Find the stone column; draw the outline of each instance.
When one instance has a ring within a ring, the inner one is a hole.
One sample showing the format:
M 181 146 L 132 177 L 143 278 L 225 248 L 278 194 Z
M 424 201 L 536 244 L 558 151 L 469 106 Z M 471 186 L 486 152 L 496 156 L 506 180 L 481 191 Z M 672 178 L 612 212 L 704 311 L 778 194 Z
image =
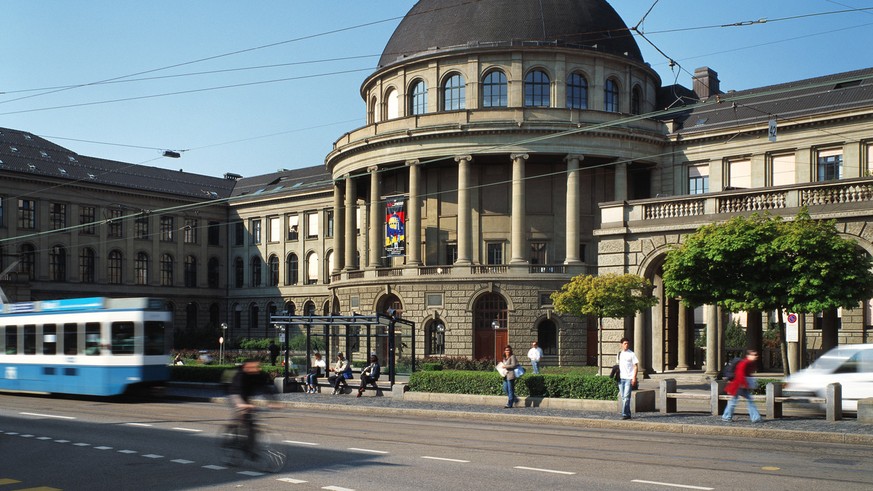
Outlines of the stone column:
M 643 378 L 649 366 L 648 356 L 648 352 L 646 348 L 646 339 L 645 335 L 646 321 L 646 313 L 641 311 L 634 316 L 633 341 L 633 350 L 637 357 L 639 362 L 640 378 Z
M 580 190 L 579 163 L 585 158 L 580 155 L 568 155 L 565 159 L 567 162 L 567 183 L 566 200 L 566 220 L 565 218 L 566 238 L 565 242 L 566 254 L 564 264 L 579 264 L 583 260 L 579 256 L 580 234 L 579 218 L 580 212 Z
M 345 207 L 344 222 L 345 232 L 344 237 L 345 241 L 344 254 L 344 271 L 356 269 L 357 236 L 356 231 L 356 197 L 355 184 L 350 174 L 345 174 Z
M 525 184 L 525 164 L 530 155 L 526 154 L 512 154 L 512 201 L 511 208 L 512 212 L 511 221 L 511 255 L 510 264 L 521 264 L 528 263 L 527 255 L 526 226 L 526 207 Z
M 718 374 L 720 369 L 718 352 L 719 348 L 718 337 L 718 319 L 719 315 L 717 306 L 713 305 L 705 305 L 706 331 L 706 341 L 707 345 L 706 354 L 706 366 L 705 375 L 714 376 Z
M 628 195 L 627 190 L 628 190 L 627 169 L 628 165 L 627 162 L 620 162 L 615 164 L 614 193 L 614 201 L 623 201 L 627 199 Z
M 676 371 L 686 371 L 690 368 L 689 357 L 690 348 L 689 345 L 689 321 L 693 325 L 693 310 L 683 304 L 677 299 L 679 303 L 678 309 L 677 336 L 677 362 Z
M 345 230 L 343 188 L 339 181 L 334 181 L 333 197 L 334 233 L 334 265 L 331 271 L 331 275 L 339 274 L 343 269 L 345 262 L 344 245 L 345 247 Z
M 376 268 L 381 265 L 381 257 L 384 247 L 382 243 L 382 211 L 379 169 L 378 166 L 372 166 L 367 169 L 370 174 L 370 194 L 369 198 L 370 202 L 369 254 L 369 267 Z
M 458 172 L 457 249 L 457 256 L 456 265 L 468 265 L 472 264 L 472 218 L 470 180 L 470 164 L 472 160 L 472 156 L 467 155 L 455 157 L 455 161 L 459 163 Z
M 421 224 L 420 181 L 420 173 L 421 165 L 419 160 L 410 160 L 406 162 L 409 169 L 409 182 L 408 217 L 405 230 L 406 239 L 407 261 L 407 265 L 417 266 L 421 265 Z

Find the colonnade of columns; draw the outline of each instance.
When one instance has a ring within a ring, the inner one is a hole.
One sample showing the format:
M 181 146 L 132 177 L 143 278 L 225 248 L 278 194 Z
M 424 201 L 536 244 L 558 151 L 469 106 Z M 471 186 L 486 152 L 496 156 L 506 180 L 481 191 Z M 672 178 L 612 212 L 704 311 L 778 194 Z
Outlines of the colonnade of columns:
M 357 240 L 356 227 L 357 188 L 355 180 L 361 177 L 347 174 L 335 182 L 333 199 L 334 215 L 338 225 L 335 229 L 336 259 L 332 274 L 356 269 Z M 525 166 L 530 154 L 511 154 L 512 176 L 510 252 L 510 264 L 528 264 Z M 457 257 L 454 265 L 474 265 L 473 250 L 472 162 L 472 155 L 458 155 L 454 159 L 458 166 L 457 193 L 458 204 L 457 229 Z M 581 208 L 580 163 L 584 157 L 580 155 L 568 155 L 565 159 L 567 166 L 565 264 L 579 264 L 584 261 L 579 256 L 581 229 L 579 222 Z M 421 192 L 422 164 L 417 160 L 406 161 L 409 179 L 408 188 L 406 235 L 406 264 L 413 266 L 422 265 L 421 248 Z M 367 168 L 369 179 L 369 194 L 367 198 L 369 213 L 369 230 L 367 236 L 367 267 L 374 268 L 381 264 L 384 236 L 384 205 L 381 193 L 380 167 L 374 166 Z M 626 184 L 616 182 L 616 192 Z

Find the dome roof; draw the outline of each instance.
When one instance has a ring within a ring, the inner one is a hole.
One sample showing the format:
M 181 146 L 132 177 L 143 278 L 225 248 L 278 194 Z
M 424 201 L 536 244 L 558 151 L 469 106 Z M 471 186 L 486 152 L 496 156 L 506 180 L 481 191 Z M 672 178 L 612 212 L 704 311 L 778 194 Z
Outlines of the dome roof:
M 643 61 L 638 45 L 623 20 L 605 0 L 420 0 L 405 16 L 386 45 L 379 62 L 380 68 L 421 55 L 456 49 L 478 47 L 545 44 L 592 50 L 625 56 L 639 62 Z

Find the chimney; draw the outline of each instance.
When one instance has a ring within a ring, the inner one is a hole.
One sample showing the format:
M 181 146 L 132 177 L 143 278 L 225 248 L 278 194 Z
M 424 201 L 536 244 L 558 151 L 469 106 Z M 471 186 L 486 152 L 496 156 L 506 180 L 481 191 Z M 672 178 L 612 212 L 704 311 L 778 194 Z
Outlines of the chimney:
M 702 67 L 695 69 L 693 79 L 693 90 L 699 99 L 704 100 L 714 95 L 721 93 L 719 83 L 717 72 L 716 72 L 708 67 Z

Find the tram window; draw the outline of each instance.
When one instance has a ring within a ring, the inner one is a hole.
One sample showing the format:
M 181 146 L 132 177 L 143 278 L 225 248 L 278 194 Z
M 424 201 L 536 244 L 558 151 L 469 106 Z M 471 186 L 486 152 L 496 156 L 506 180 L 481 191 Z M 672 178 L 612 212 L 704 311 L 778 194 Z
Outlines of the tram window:
M 11 325 L 6 327 L 6 333 L 5 337 L 6 343 L 6 354 L 18 354 L 18 337 L 17 326 Z
M 100 323 L 86 323 L 85 351 L 86 355 L 100 355 Z
M 144 350 L 144 355 L 161 355 L 166 354 L 164 338 L 164 326 L 163 322 L 147 321 L 144 326 L 145 343 Z
M 134 354 L 134 324 L 131 322 L 113 322 L 111 328 L 111 335 L 112 343 L 111 350 L 112 354 L 117 355 Z
M 28 355 L 36 355 L 36 325 L 25 325 L 24 328 L 24 339 L 23 337 L 24 345 L 23 354 Z
M 65 355 L 76 355 L 78 352 L 78 338 L 77 333 L 78 329 L 78 325 L 74 323 L 66 323 L 63 327 L 63 350 Z
M 42 353 L 46 355 L 53 355 L 57 354 L 57 339 L 56 324 L 43 324 L 43 348 Z

